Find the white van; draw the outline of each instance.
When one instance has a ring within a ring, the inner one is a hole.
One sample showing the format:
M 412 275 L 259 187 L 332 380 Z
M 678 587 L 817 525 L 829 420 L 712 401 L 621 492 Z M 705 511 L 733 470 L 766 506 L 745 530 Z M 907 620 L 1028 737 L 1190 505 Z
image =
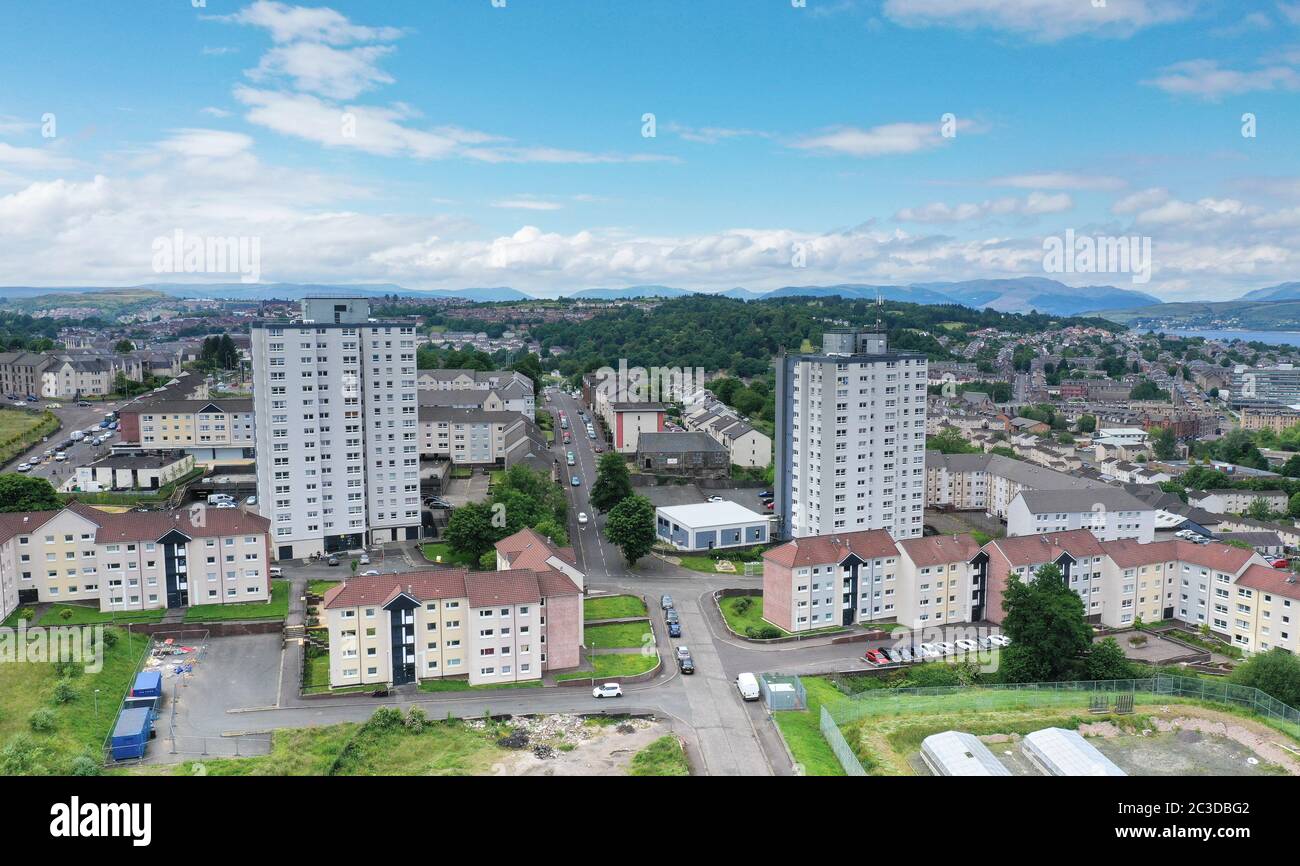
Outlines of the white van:
M 760 691 L 757 679 L 753 673 L 744 672 L 739 674 L 736 680 L 736 685 L 744 701 L 751 701 L 758 700 L 760 696 Z

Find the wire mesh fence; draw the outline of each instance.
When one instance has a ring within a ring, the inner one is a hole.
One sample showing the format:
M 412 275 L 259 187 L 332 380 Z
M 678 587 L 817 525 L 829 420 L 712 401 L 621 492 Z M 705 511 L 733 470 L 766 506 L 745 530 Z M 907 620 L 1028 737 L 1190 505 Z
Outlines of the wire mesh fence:
M 1088 707 L 1090 696 L 1131 694 L 1138 700 L 1154 701 L 1171 698 L 1187 698 L 1241 707 L 1259 715 L 1285 723 L 1300 726 L 1300 712 L 1254 688 L 1200 678 L 1161 675 L 1153 678 L 1114 680 L 1051 682 L 966 686 L 951 686 L 868 690 L 835 702 L 827 708 L 835 724 L 842 726 L 864 718 L 908 714 L 997 711 L 1059 707 L 1065 709 Z
M 866 771 L 844 737 L 835 721 L 824 705 L 820 710 L 819 726 L 822 734 L 847 776 L 867 776 Z
M 786 676 L 774 673 L 766 673 L 759 676 L 759 683 L 765 705 L 772 711 L 783 710 L 801 710 L 807 707 L 807 690 L 798 676 Z

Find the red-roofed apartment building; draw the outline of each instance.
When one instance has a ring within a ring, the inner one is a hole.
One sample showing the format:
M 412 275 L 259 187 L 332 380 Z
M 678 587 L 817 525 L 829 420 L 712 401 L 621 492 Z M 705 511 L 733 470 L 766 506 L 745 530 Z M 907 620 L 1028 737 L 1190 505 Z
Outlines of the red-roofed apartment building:
M 428 569 L 414 572 L 352 578 L 327 592 L 324 603 L 329 631 L 331 688 L 367 685 L 386 687 L 446 677 L 467 677 L 470 685 L 490 685 L 541 679 L 544 672 L 578 667 L 583 639 L 583 575 L 573 566 L 571 550 L 559 548 L 527 529 L 497 543 L 499 571 L 474 573 L 463 569 Z
M 0 620 L 20 606 L 41 603 L 91 604 L 102 611 L 137 611 L 211 604 L 262 602 L 270 600 L 269 520 L 241 509 L 213 509 L 112 513 L 76 503 L 57 511 L 0 514 Z

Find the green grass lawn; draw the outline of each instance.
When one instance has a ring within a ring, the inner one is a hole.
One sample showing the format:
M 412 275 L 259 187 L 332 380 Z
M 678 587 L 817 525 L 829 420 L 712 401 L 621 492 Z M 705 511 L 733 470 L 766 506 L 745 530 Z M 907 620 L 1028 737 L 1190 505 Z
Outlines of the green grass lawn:
M 142 622 L 159 622 L 163 617 L 166 611 L 161 609 L 141 611 L 101 611 L 95 606 L 76 604 L 52 604 L 40 619 L 37 625 L 46 626 L 104 624 Z
M 719 572 L 716 568 L 716 560 L 706 556 L 677 555 L 680 561 L 680 565 L 691 570 L 712 575 L 738 573 L 744 575 L 743 564 L 732 562 L 735 567 L 735 572 Z
M 312 694 L 328 692 L 330 669 L 328 650 L 311 647 L 307 651 L 307 657 L 303 675 L 302 694 Z
M 282 620 L 287 616 L 289 581 L 284 579 L 272 580 L 272 599 L 268 602 L 254 602 L 250 603 L 197 605 L 189 607 L 186 613 L 185 621 L 190 623 L 214 621 L 259 620 Z
M 431 563 L 447 566 L 471 566 L 475 565 L 474 561 L 471 556 L 453 551 L 447 543 L 429 543 L 422 546 L 422 551 L 426 559 Z M 440 555 L 441 561 L 437 560 Z
M 777 711 L 772 715 L 796 761 L 804 766 L 804 773 L 809 776 L 844 776 L 844 772 L 833 752 L 820 731 L 820 708 L 824 702 L 842 700 L 844 696 L 827 680 L 816 677 L 802 677 L 807 694 L 808 710 Z
M 74 758 L 85 755 L 98 765 L 102 762 L 102 743 L 115 722 L 120 702 L 133 679 L 148 639 L 141 635 L 128 635 L 125 629 L 111 628 L 105 631 L 117 635 L 116 644 L 105 649 L 102 668 L 96 673 L 85 672 L 79 667 L 70 682 L 77 695 L 73 700 L 62 705 L 54 703 L 53 692 L 59 678 L 52 663 L 0 663 L 0 774 L 17 775 L 69 774 Z M 51 732 L 37 733 L 30 729 L 29 718 L 37 708 L 49 708 L 55 715 L 55 727 Z M 94 692 L 99 689 L 97 713 Z
M 308 592 L 317 595 L 324 596 L 327 591 L 338 585 L 342 581 L 328 580 L 311 580 L 308 584 Z
M 9 443 L 0 447 L 0 463 L 5 463 L 25 452 L 43 436 L 49 436 L 58 430 L 58 422 L 52 412 L 46 412 L 11 409 L 0 409 L 0 442 Z
M 645 604 L 639 597 L 626 595 L 587 598 L 584 603 L 584 617 L 586 621 L 643 617 L 647 616 L 647 609 Z
M 763 619 L 763 596 L 738 596 L 719 599 L 719 603 L 725 620 L 732 630 L 741 635 L 746 635 L 746 630 L 751 627 L 776 629 L 780 637 L 790 637 L 791 633 Z M 843 631 L 843 626 L 830 626 L 799 633 L 805 635 L 825 634 Z M 742 599 L 748 599 L 750 603 L 748 610 L 740 611 Z
M 541 679 L 494 684 L 470 685 L 467 680 L 453 679 L 434 679 L 421 681 L 418 686 L 418 691 L 430 693 L 458 692 L 484 690 L 529 688 L 539 688 L 543 686 Z
M 623 648 L 637 648 L 653 641 L 652 631 L 648 620 L 637 623 L 622 623 L 598 626 L 590 626 L 585 629 L 586 644 L 600 649 Z
M 453 467 L 450 473 L 450 477 L 454 479 L 468 479 L 472 477 L 474 471 L 469 467 Z
M 592 679 L 603 680 L 637 675 L 653 670 L 659 662 L 657 654 L 646 656 L 638 654 L 597 654 L 594 659 L 594 673 L 581 671 L 557 675 L 556 680 Z
M 680 742 L 676 736 L 669 735 L 657 739 L 634 756 L 628 772 L 629 776 L 691 776 L 690 765 Z

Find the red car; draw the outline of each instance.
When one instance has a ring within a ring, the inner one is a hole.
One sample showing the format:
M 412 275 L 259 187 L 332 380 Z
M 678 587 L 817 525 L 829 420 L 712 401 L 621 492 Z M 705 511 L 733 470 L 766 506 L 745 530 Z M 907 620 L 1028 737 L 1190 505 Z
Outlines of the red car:
M 864 655 L 864 660 L 869 663 L 878 666 L 888 664 L 889 660 L 881 650 L 877 649 L 870 649 Z
M 565 433 L 563 437 L 563 444 L 571 444 L 571 438 L 569 433 Z
M 1279 569 L 1286 569 L 1290 568 L 1291 564 L 1289 560 L 1283 559 L 1279 559 L 1272 562 L 1273 567 Z

